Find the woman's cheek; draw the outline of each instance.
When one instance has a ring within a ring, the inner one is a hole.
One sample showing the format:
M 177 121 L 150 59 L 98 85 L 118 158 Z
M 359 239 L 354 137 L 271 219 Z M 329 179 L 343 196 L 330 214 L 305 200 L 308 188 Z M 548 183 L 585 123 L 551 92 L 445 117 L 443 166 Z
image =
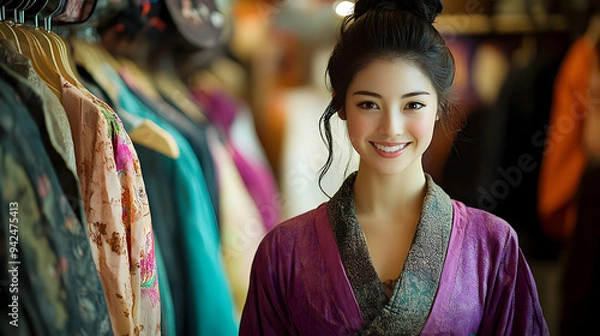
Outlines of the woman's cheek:
M 427 116 L 428 117 L 419 118 L 411 122 L 409 126 L 409 130 L 413 137 L 421 139 L 431 139 L 432 137 L 435 124 L 435 118 Z

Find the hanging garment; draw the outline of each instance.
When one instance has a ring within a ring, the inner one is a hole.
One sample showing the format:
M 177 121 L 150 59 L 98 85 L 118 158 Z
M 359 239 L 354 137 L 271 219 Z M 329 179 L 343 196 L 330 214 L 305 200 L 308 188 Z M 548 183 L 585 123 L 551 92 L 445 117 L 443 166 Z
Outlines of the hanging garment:
M 109 106 L 89 94 L 83 92 L 62 79 L 61 89 L 62 103 L 67 113 L 73 134 L 78 175 L 81 182 L 83 199 L 88 223 L 88 231 L 93 254 L 105 291 L 114 333 L 119 334 L 141 332 L 152 334 L 160 333 L 160 298 L 154 249 L 154 239 L 148 202 L 137 154 L 119 118 Z
M 161 300 L 161 336 L 173 336 L 177 335 L 175 321 L 175 315 L 171 293 L 171 290 L 167 275 L 167 270 L 162 255 L 162 251 L 159 247 L 159 244 L 155 237 L 155 252 L 158 269 L 159 285 Z
M 266 233 L 262 220 L 257 208 L 245 186 L 232 158 L 224 145 L 220 142 L 216 130 L 212 130 L 208 134 L 209 145 L 217 167 L 220 187 L 219 191 L 221 208 L 220 208 L 222 224 L 221 229 L 223 258 L 225 267 L 233 292 L 239 316 L 244 305 L 248 291 L 252 261 L 260 242 Z
M 4 39 L 0 39 L 0 59 L 1 63 L 5 64 L 13 71 L 21 76 L 40 92 L 42 96 L 44 107 L 42 120 L 46 123 L 51 141 L 50 143 L 60 155 L 74 175 L 76 175 L 76 168 L 74 152 L 74 147 L 72 139 L 70 126 L 66 114 L 58 98 L 52 92 L 40 77 L 35 71 L 30 60 L 22 54 L 19 54 L 15 46 L 14 42 Z
M 130 91 L 145 107 L 166 121 L 181 133 L 189 143 L 201 166 L 208 192 L 214 209 L 219 209 L 219 197 L 215 166 L 210 151 L 206 138 L 206 132 L 210 125 L 206 124 L 201 124 L 192 120 L 188 117 L 159 97 L 152 98 L 145 95 L 137 85 L 135 80 L 128 71 L 124 70 L 119 74 Z M 217 210 L 215 214 L 218 220 L 219 214 Z
M 77 208 L 73 208 L 69 196 L 64 193 L 44 145 L 51 142 L 47 132 L 40 132 L 36 123 L 30 116 L 30 111 L 43 111 L 44 104 L 38 91 L 25 83 L 7 69 L 5 64 L 0 64 L 0 161 L 0 197 L 3 216 L 0 238 L 0 258 L 7 267 L 0 274 L 0 297 L 4 303 L 0 311 L 0 333 L 6 335 L 45 335 L 74 334 L 112 335 L 111 327 L 104 294 L 93 260 L 84 220 L 79 219 Z M 18 306 L 16 316 L 11 314 L 15 310 L 8 305 Z
M 174 161 L 171 165 L 166 164 L 169 160 L 164 156 L 146 147 L 135 145 L 140 160 L 150 207 L 152 220 L 154 224 L 153 228 L 155 232 L 156 243 L 160 246 L 161 254 L 165 268 L 161 270 L 159 265 L 159 277 L 162 282 L 162 276 L 168 279 L 173 311 L 169 311 L 169 305 L 163 307 L 163 299 L 162 294 L 165 288 L 161 286 L 161 308 L 163 312 L 163 319 L 161 325 L 164 329 L 175 328 L 177 335 L 186 335 L 185 322 L 189 313 L 186 306 L 188 296 L 187 287 L 189 283 L 187 273 L 186 262 L 183 258 L 185 250 L 180 241 L 182 234 L 180 223 L 184 220 L 178 212 L 176 191 L 172 183 L 175 179 Z M 171 315 L 165 322 L 164 315 Z M 159 281 L 159 286 L 163 285 Z M 173 326 L 168 325 L 172 322 Z
M 453 200 L 427 176 L 427 191 L 414 240 L 390 301 L 386 297 L 384 287 L 370 260 L 365 238 L 354 212 L 353 187 L 356 174 L 352 174 L 333 198 L 317 208 L 279 225 L 268 234 L 260 245 L 254 262 L 249 293 L 241 322 L 240 335 L 277 335 L 281 334 L 304 335 L 362 335 L 411 335 L 472 334 L 549 335 L 539 303 L 535 283 L 530 270 L 518 246 L 516 234 L 506 222 L 490 214 Z
M 553 99 L 548 131 L 545 143 L 543 160 L 541 164 L 538 191 L 538 208 L 541 228 L 550 236 L 560 242 L 567 242 L 571 235 L 576 221 L 576 195 L 586 162 L 585 153 L 582 142 L 583 124 L 585 118 L 590 75 L 597 57 L 595 47 L 583 35 L 571 45 L 561 65 L 554 84 Z
M 131 92 L 116 72 L 106 64 L 103 73 L 111 77 L 111 82 L 119 93 L 119 106 L 133 114 L 151 120 L 169 132 L 175 138 L 182 154 L 176 160 L 160 154 L 159 159 L 152 157 L 158 165 L 148 164 L 143 157 L 144 176 L 149 175 L 157 167 L 161 166 L 169 174 L 149 176 L 147 184 L 153 181 L 162 181 L 162 189 L 158 186 L 154 187 L 158 194 L 173 195 L 169 198 L 164 198 L 160 195 L 150 196 L 164 201 L 175 213 L 175 217 L 171 217 L 172 225 L 158 224 L 157 228 L 169 227 L 161 232 L 170 231 L 173 241 L 158 241 L 163 251 L 171 244 L 181 249 L 182 253 L 175 256 L 184 264 L 180 269 L 167 268 L 168 277 L 173 272 L 183 272 L 183 311 L 178 311 L 174 283 L 169 284 L 172 290 L 176 315 L 182 314 L 184 318 L 183 324 L 176 320 L 177 333 L 185 335 L 236 335 L 238 331 L 238 322 L 235 316 L 235 310 L 229 282 L 226 277 L 220 249 L 220 239 L 214 213 L 207 189 L 202 169 L 189 143 L 174 127 L 152 112 L 140 101 Z M 172 261 L 165 253 L 165 262 L 168 268 Z M 161 234 L 156 235 L 161 240 Z
M 44 142 L 44 146 L 63 190 L 78 217 L 80 221 L 84 222 L 84 215 L 79 182 L 77 175 L 73 141 L 70 127 L 65 110 L 58 99 L 35 71 L 30 60 L 17 52 L 14 42 L 0 38 L 0 63 L 8 66 L 10 70 L 19 75 L 37 90 L 42 98 L 43 108 L 31 110 L 31 116 L 36 123 L 41 134 L 50 140 Z
M 192 95 L 203 108 L 207 116 L 223 135 L 226 148 L 233 160 L 245 185 L 261 215 L 264 227 L 268 231 L 281 221 L 278 187 L 273 173 L 263 153 L 254 129 L 254 125 L 249 117 L 249 111 L 243 112 L 241 104 L 225 93 L 217 91 L 209 93 L 201 90 L 192 90 Z M 240 124 L 244 119 L 244 113 L 248 123 L 244 125 Z M 246 137 L 241 139 L 235 135 Z M 243 134 L 235 134 L 236 131 Z M 246 145 L 240 148 L 242 144 Z

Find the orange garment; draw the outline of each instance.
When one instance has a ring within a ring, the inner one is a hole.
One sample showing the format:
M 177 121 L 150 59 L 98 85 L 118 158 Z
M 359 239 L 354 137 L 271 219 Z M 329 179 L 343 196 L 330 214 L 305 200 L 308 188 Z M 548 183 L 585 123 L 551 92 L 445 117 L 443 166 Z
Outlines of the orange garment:
M 595 67 L 597 55 L 593 44 L 586 37 L 582 36 L 571 45 L 561 65 L 554 83 L 553 100 L 548 131 L 540 171 L 538 191 L 538 210 L 541 227 L 549 236 L 561 242 L 566 242 L 572 234 L 576 219 L 576 195 L 586 163 L 586 158 L 582 141 L 583 126 L 587 109 L 587 99 L 590 83 L 590 75 Z

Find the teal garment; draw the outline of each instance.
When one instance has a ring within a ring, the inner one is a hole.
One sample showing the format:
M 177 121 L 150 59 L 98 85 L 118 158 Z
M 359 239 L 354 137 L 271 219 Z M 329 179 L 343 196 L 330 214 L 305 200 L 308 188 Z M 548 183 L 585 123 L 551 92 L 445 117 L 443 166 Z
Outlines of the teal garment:
M 0 65 L 0 209 L 2 213 L 0 221 L 0 298 L 0 335 L 113 335 L 103 289 L 93 259 L 87 235 L 85 219 L 80 220 L 63 189 L 44 145 L 48 140 L 42 135 L 30 111 L 41 111 L 43 104 L 36 92 Z
M 158 269 L 159 287 L 161 302 L 161 336 L 176 336 L 175 315 L 172 299 L 171 290 L 166 273 L 166 267 L 163 259 L 161 250 L 155 234 L 155 257 Z
M 137 116 L 151 120 L 167 131 L 175 138 L 180 150 L 180 156 L 175 160 L 162 155 L 160 162 L 166 166 L 173 166 L 173 175 L 161 177 L 167 180 L 166 186 L 172 188 L 173 197 L 171 205 L 175 208 L 179 218 L 176 228 L 171 228 L 177 231 L 177 243 L 183 252 L 180 256 L 183 264 L 185 296 L 185 311 L 175 313 L 186 315 L 185 325 L 177 325 L 177 333 L 181 335 L 238 335 L 239 323 L 235 313 L 233 295 L 225 271 L 220 249 L 220 241 L 214 210 L 211 203 L 202 169 L 188 141 L 171 125 L 153 113 L 129 91 L 122 79 L 107 66 L 104 72 L 111 77 L 113 83 L 119 92 L 119 104 L 121 108 Z M 144 164 L 144 157 L 140 157 L 144 177 L 148 177 L 152 168 Z M 172 260 L 165 260 L 167 266 Z M 148 192 L 149 199 L 153 196 Z M 162 223 L 156 223 L 156 227 Z

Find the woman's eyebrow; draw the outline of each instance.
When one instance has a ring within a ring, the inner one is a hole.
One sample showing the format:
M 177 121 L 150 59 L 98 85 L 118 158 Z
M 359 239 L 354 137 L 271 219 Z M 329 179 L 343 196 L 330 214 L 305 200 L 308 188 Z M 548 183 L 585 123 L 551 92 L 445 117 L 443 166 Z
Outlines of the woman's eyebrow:
M 368 91 L 360 90 L 355 92 L 354 91 L 353 95 L 362 95 L 371 96 L 377 98 L 383 98 L 378 94 L 374 92 Z M 415 92 L 410 92 L 403 95 L 402 96 L 401 98 L 405 98 L 417 96 L 422 95 L 430 95 L 430 93 L 425 91 L 413 91 Z

